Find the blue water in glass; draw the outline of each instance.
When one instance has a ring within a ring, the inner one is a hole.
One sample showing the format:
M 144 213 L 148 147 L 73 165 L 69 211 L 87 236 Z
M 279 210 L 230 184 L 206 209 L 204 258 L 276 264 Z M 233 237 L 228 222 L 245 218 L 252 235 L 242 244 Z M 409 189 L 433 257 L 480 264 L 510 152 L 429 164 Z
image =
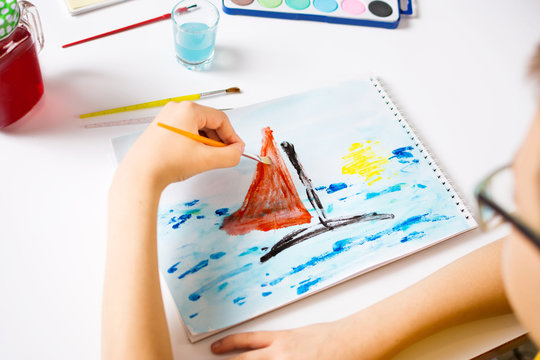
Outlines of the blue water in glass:
M 213 55 L 215 42 L 215 29 L 210 29 L 207 24 L 196 22 L 182 24 L 176 31 L 175 46 L 178 57 L 184 62 L 191 64 L 198 64 L 210 59 Z

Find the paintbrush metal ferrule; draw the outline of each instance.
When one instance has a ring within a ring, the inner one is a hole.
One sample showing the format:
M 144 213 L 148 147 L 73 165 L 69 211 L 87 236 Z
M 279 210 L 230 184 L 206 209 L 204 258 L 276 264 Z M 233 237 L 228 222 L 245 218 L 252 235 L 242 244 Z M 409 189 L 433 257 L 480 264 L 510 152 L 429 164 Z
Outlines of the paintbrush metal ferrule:
M 264 164 L 271 165 L 272 163 L 271 159 L 267 157 L 261 157 L 261 156 L 249 153 L 243 153 L 242 156 L 256 161 Z

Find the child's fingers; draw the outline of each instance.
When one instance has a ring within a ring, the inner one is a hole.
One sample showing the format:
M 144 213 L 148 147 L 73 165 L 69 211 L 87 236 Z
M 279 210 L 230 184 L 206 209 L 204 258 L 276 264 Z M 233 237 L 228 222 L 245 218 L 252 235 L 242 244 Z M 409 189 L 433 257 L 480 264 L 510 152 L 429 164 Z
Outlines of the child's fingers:
M 204 163 L 207 168 L 202 170 L 207 170 L 211 169 L 231 167 L 235 166 L 239 163 L 243 148 L 242 144 L 238 143 L 234 143 L 224 147 L 215 147 L 204 145 L 199 147 L 199 149 L 201 156 L 204 160 Z
M 235 350 L 254 349 L 260 349 L 272 345 L 273 337 L 271 332 L 249 332 L 247 333 L 243 333 L 230 335 L 213 343 L 211 346 L 212 353 L 221 354 Z
M 270 359 L 273 360 L 277 358 L 271 354 L 268 353 L 267 349 L 262 349 L 258 350 L 255 350 L 243 353 L 239 355 L 233 357 L 228 360 L 268 360 Z
M 204 129 L 203 131 L 205 135 L 202 135 L 212 139 L 220 142 L 224 142 L 223 141 L 219 136 L 215 130 L 209 129 Z
M 156 118 L 155 122 L 160 121 L 187 131 L 195 133 L 199 130 L 204 131 L 208 137 L 226 144 L 238 143 L 245 144 L 234 130 L 226 114 L 219 110 L 197 104 L 192 102 L 187 101 L 179 103 L 172 102 L 167 104 L 162 111 Z
M 244 143 L 234 130 L 226 114 L 219 110 L 201 105 L 197 105 L 195 111 L 197 111 L 198 117 L 198 128 L 201 129 L 205 128 L 215 130 L 221 141 L 227 144 L 230 144 L 240 142 Z

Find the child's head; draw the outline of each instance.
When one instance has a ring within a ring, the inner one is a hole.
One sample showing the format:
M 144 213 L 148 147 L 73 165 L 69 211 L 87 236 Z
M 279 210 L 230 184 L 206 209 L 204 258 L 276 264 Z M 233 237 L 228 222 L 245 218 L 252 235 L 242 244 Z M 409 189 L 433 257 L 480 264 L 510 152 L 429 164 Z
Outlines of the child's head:
M 536 344 L 540 344 L 540 249 L 529 239 L 517 230 L 513 230 L 511 236 L 505 241 L 503 264 L 503 277 L 507 294 L 513 308 L 520 321 L 529 331 L 530 335 Z M 515 177 L 515 197 L 518 215 L 528 227 L 540 234 L 540 103 L 538 111 L 524 143 L 518 153 L 513 166 Z M 531 64 L 530 73 L 540 86 L 540 46 L 539 46 Z

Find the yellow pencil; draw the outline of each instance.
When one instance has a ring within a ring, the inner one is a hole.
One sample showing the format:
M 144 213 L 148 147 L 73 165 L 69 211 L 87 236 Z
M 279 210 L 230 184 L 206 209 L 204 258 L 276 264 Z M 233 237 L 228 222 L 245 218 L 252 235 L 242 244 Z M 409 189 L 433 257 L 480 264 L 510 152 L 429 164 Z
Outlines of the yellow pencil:
M 157 125 L 163 128 L 184 136 L 191 139 L 211 146 L 218 147 L 223 147 L 228 146 L 221 142 L 196 134 L 187 131 L 159 122 L 158 121 Z M 273 163 L 269 157 L 261 157 L 261 156 L 248 153 L 244 153 L 241 155 L 250 159 L 266 164 L 270 165 Z
M 191 100 L 189 101 L 197 100 L 201 98 L 215 95 L 226 94 L 239 93 L 240 89 L 236 87 L 226 89 L 218 90 L 207 92 L 203 92 L 199 94 L 186 95 L 159 100 L 152 101 L 133 105 L 126 106 L 105 110 L 84 114 L 80 115 L 80 118 L 86 118 L 110 114 L 155 107 L 163 106 L 169 102 L 173 101 L 177 102 L 186 101 Z

